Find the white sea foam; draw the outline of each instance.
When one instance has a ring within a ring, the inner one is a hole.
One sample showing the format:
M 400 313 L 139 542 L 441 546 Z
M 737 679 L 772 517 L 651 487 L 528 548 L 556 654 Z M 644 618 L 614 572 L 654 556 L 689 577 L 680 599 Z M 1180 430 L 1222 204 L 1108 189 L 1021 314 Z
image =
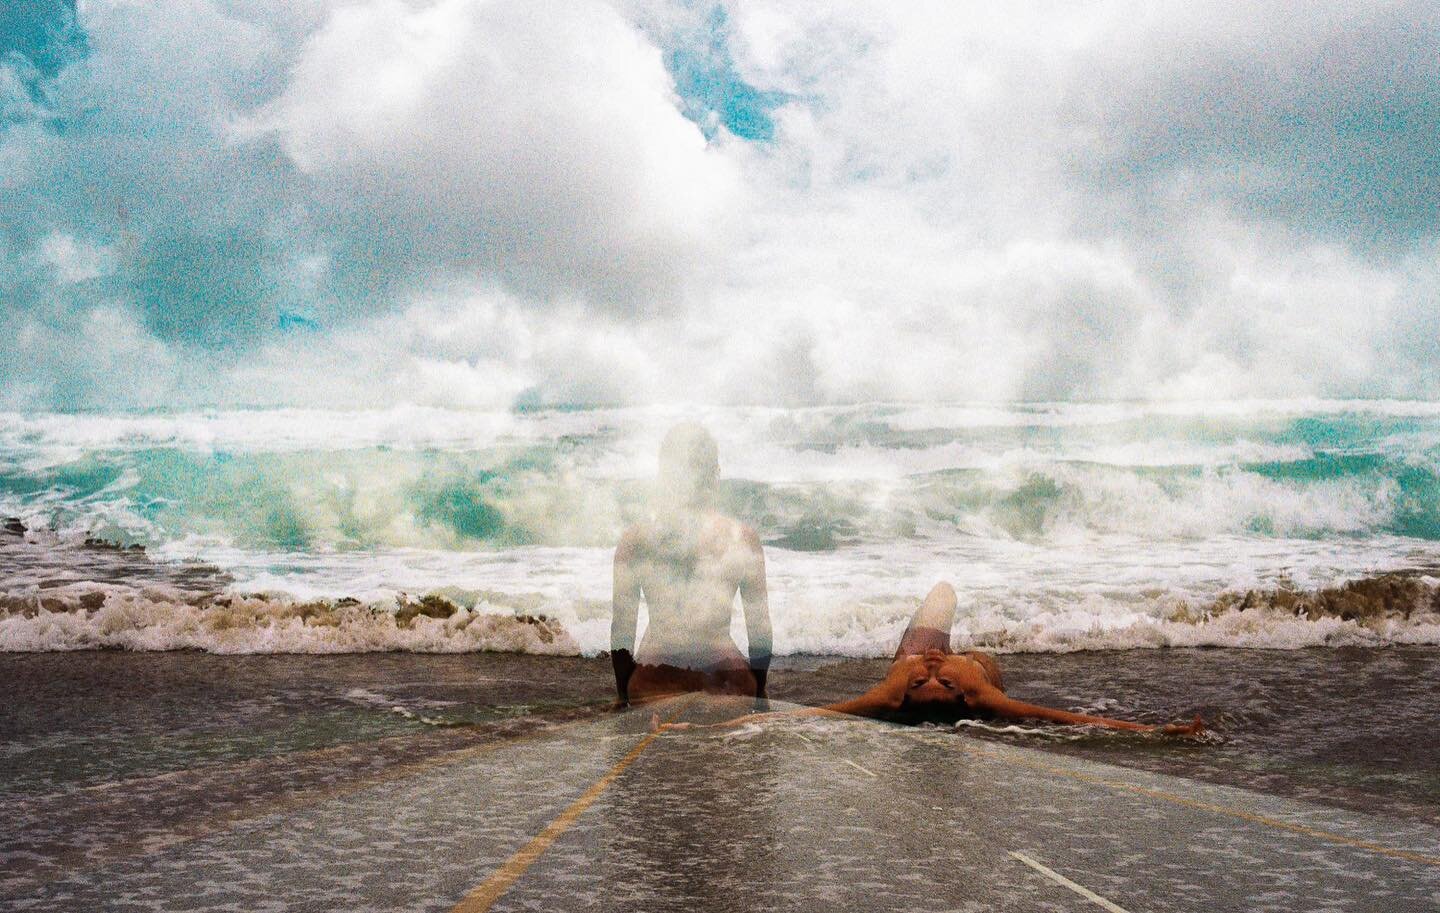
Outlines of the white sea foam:
M 1102 537 L 1076 544 L 1038 546 L 992 540 L 859 548 L 841 556 L 770 550 L 769 573 L 775 647 L 779 654 L 812 653 L 866 657 L 888 656 L 922 595 L 936 580 L 952 580 L 961 595 L 953 643 L 1003 651 L 1048 651 L 1179 646 L 1297 647 L 1440 642 L 1440 619 L 1423 604 L 1410 613 L 1377 610 L 1348 619 L 1335 615 L 1311 618 L 1274 600 L 1236 612 L 1233 593 L 1316 592 L 1355 579 L 1358 566 L 1370 577 L 1412 568 L 1424 557 L 1408 540 L 1246 540 L 1175 542 L 1162 547 L 1133 538 Z M 216 552 L 231 581 L 226 598 L 170 587 L 78 582 L 43 590 L 48 610 L 35 597 L 10 596 L 11 613 L 0 618 L 0 650 L 199 648 L 216 652 L 342 652 L 384 650 L 455 652 L 478 649 L 594 654 L 609 648 L 609 550 L 531 548 L 470 553 L 411 550 L 333 554 L 257 555 L 238 550 Z M 403 617 L 402 608 L 429 593 L 456 607 L 449 618 Z M 737 645 L 747 644 L 740 612 L 731 626 Z M 1440 584 L 1436 577 L 1418 577 L 1425 587 Z
M 399 650 L 417 652 L 457 653 L 483 650 L 548 654 L 573 654 L 580 651 L 571 636 L 557 625 L 518 619 L 512 614 L 493 614 L 461 608 L 448 618 L 417 617 L 407 625 L 398 624 L 395 613 L 377 605 L 331 606 L 311 612 L 293 601 L 237 598 L 224 606 L 197 606 L 154 593 L 109 594 L 101 608 L 88 612 L 41 612 L 0 616 L 0 649 L 8 651 L 47 651 L 92 649 L 163 650 L 194 649 L 223 654 L 276 653 L 347 653 Z
M 786 409 L 767 407 L 644 407 L 524 413 L 409 406 L 370 410 L 246 409 L 117 414 L 0 412 L 0 451 L 78 455 L 99 450 L 136 450 L 165 447 L 199 451 L 282 452 L 301 450 L 335 451 L 370 447 L 467 449 L 503 442 L 550 441 L 564 436 L 610 432 L 636 441 L 634 468 L 646 473 L 654 467 L 654 446 L 669 426 L 684 419 L 704 422 L 723 442 L 741 444 L 755 441 L 822 439 L 840 429 L 861 427 L 867 422 L 903 431 L 1014 428 L 1095 428 L 1159 417 L 1265 421 L 1306 416 L 1368 415 L 1389 418 L 1440 419 L 1440 403 L 1415 401 L 1289 400 L 1091 404 L 1079 403 L 916 405 L 894 404 Z
M 158 650 L 194 649 L 223 654 L 274 653 L 343 653 L 389 651 L 452 653 L 485 650 L 557 655 L 594 654 L 608 646 L 608 624 L 583 623 L 570 630 L 562 619 L 534 621 L 506 614 L 458 608 L 449 618 L 418 617 L 403 625 L 385 605 L 329 606 L 315 611 L 285 600 L 236 599 L 226 607 L 200 607 L 151 595 L 110 596 L 97 611 L 44 611 L 0 616 L 0 650 L 21 652 L 96 649 Z M 958 617 L 951 642 L 956 649 L 979 648 L 1003 653 L 1180 647 L 1234 647 L 1272 649 L 1400 644 L 1440 644 L 1440 615 L 1433 613 L 1367 619 L 1311 618 L 1271 609 L 1223 612 L 1199 618 L 1162 618 L 1142 613 L 1041 613 L 1022 619 L 989 613 Z M 884 658 L 892 653 L 913 602 L 891 606 L 845 607 L 827 614 L 823 626 L 808 625 L 783 609 L 776 612 L 776 652 Z
M 1279 400 L 1191 400 L 1101 403 L 1038 403 L 1008 406 L 991 406 L 971 404 L 951 404 L 900 406 L 901 412 L 889 419 L 898 427 L 914 430 L 931 428 L 1040 427 L 1071 427 L 1108 425 L 1157 417 L 1251 419 L 1342 415 L 1360 413 L 1396 418 L 1440 418 L 1440 402 L 1397 400 L 1331 400 L 1315 398 Z

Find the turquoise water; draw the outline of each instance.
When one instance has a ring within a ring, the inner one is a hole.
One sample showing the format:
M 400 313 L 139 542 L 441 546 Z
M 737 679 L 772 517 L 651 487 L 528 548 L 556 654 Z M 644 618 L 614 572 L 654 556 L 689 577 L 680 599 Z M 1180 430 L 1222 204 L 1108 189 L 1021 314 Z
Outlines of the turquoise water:
M 67 542 L 90 536 L 145 546 L 158 558 L 212 561 L 232 575 L 235 589 L 301 597 L 380 599 L 444 589 L 465 604 L 540 603 L 571 624 L 583 649 L 600 649 L 599 618 L 608 595 L 607 553 L 625 526 L 645 515 L 658 440 L 676 420 L 700 420 L 721 442 L 721 508 L 753 524 L 768 545 L 772 574 L 790 585 L 775 604 L 797 611 L 795 641 L 859 652 L 876 649 L 903 605 L 939 577 L 955 580 L 977 611 L 1028 623 L 1045 614 L 1108 628 L 1139 616 L 1162 620 L 1230 591 L 1256 587 L 1323 587 L 1364 576 L 1433 565 L 1440 544 L 1440 403 L 1306 401 L 1285 403 L 972 405 L 882 404 L 826 408 L 655 408 L 472 413 L 418 408 L 348 413 L 293 410 L 89 415 L 0 414 L 0 511 Z M 817 639 L 799 630 L 802 621 L 833 632 Z
M 1416 404 L 1413 415 L 1376 414 L 1377 404 L 1352 403 L 1318 414 L 1255 411 L 1221 415 L 1130 414 L 1121 407 L 1024 407 L 958 418 L 895 405 L 805 411 L 737 410 L 723 416 L 740 431 L 726 445 L 722 507 L 797 548 L 824 549 L 910 537 L 986 534 L 1030 541 L 1081 531 L 1179 537 L 1219 534 L 1310 537 L 1388 535 L 1440 541 L 1440 411 Z M 0 416 L 0 502 L 7 512 L 56 528 L 153 546 L 201 535 L 248 547 L 301 551 L 413 544 L 444 548 L 502 548 L 523 545 L 604 546 L 645 510 L 650 460 L 646 444 L 663 430 L 667 414 L 612 411 L 507 416 L 502 430 L 455 439 L 464 414 L 419 412 L 411 429 L 400 422 L 335 439 L 322 426 L 346 424 L 346 414 L 247 413 L 251 435 L 212 436 L 225 413 L 127 416 Z M 1159 505 L 1184 515 L 1157 517 Z

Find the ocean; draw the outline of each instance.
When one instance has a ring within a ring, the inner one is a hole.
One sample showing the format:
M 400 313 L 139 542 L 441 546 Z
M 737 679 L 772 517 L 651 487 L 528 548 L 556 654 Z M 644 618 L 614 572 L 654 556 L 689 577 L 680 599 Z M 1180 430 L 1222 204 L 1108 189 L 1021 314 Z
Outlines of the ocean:
M 464 652 L 482 650 L 593 655 L 608 648 L 610 561 L 620 530 L 646 515 L 659 438 L 677 421 L 699 421 L 720 441 L 720 508 L 755 526 L 764 542 L 777 654 L 889 656 L 911 611 L 934 581 L 951 580 L 960 595 L 954 644 L 1010 652 L 1209 646 L 1292 648 L 1440 644 L 1440 402 L 1306 400 L 1214 403 L 876 404 L 814 408 L 724 407 L 565 408 L 483 412 L 413 407 L 367 411 L 264 409 L 165 412 L 0 414 L 0 518 L 13 518 L 0 536 L 0 651 L 196 649 L 216 653 Z

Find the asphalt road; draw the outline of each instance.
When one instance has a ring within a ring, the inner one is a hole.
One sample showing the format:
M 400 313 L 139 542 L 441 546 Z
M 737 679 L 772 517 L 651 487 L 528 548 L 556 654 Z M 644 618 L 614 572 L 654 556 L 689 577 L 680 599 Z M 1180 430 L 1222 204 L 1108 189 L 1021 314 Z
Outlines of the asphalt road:
M 964 734 L 834 718 L 774 719 L 730 729 L 650 732 L 650 709 L 560 726 L 527 738 L 459 749 L 267 810 L 188 825 L 48 867 L 39 882 L 14 882 L 3 909 L 48 911 L 273 910 L 418 911 L 904 910 L 1341 911 L 1433 911 L 1440 908 L 1440 832 L 1434 828 L 967 738 Z M 692 698 L 662 707 L 661 714 L 697 721 L 729 717 L 737 710 Z

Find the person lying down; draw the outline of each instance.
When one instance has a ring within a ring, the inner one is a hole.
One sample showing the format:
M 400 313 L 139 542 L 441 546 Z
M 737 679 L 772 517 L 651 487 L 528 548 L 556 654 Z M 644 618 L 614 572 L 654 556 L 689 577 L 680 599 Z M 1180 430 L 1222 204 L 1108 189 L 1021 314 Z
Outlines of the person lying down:
M 735 726 L 769 716 L 844 714 L 912 724 L 928 722 L 951 724 L 962 719 L 1028 719 L 1075 725 L 1092 725 L 1132 731 L 1154 731 L 1174 735 L 1196 735 L 1204 730 L 1202 719 L 1160 726 L 1071 712 L 1014 700 L 1005 693 L 1001 671 L 994 657 L 978 650 L 955 654 L 949 648 L 957 601 L 954 588 L 943 581 L 933 587 L 909 623 L 885 679 L 858 697 L 826 706 L 740 717 L 717 726 Z M 690 723 L 660 723 L 657 715 L 651 723 L 658 730 L 702 728 Z

